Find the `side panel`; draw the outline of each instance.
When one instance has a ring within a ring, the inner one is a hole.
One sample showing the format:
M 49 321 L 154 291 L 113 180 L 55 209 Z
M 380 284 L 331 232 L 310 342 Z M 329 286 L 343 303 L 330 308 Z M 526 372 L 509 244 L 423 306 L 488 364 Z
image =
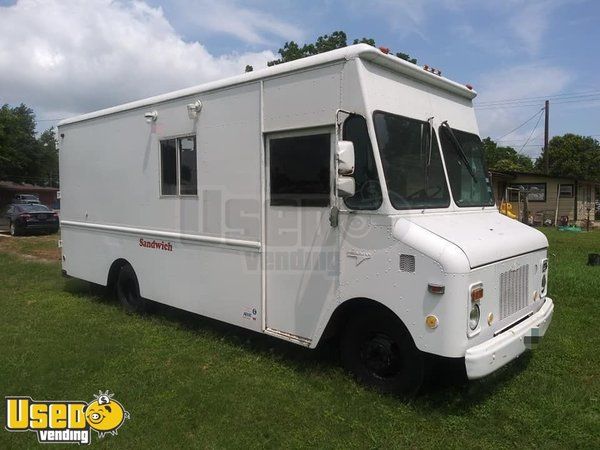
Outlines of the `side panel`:
M 69 275 L 105 285 L 109 268 L 115 259 L 124 258 L 132 264 L 138 276 L 142 295 L 153 300 L 257 330 L 261 330 L 260 213 L 261 184 L 260 179 L 260 84 L 257 83 L 181 99 L 61 127 L 59 133 L 63 135 L 60 152 L 62 206 L 61 220 L 70 224 L 63 227 L 63 266 Z M 166 138 L 196 134 L 198 182 L 198 196 L 160 196 L 160 140 Z M 194 238 L 225 238 L 252 244 L 247 246 L 217 244 L 201 242 Z M 204 106 L 196 119 L 189 118 L 186 105 L 200 98 Z M 147 124 L 144 113 L 157 110 L 158 121 Z M 161 248 L 141 246 L 141 240 L 167 244 Z M 89 229 L 90 224 L 106 228 Z
M 344 64 L 340 63 L 272 79 L 264 81 L 264 132 L 270 132 L 314 127 L 334 124 L 336 110 L 340 107 L 341 95 L 341 72 Z

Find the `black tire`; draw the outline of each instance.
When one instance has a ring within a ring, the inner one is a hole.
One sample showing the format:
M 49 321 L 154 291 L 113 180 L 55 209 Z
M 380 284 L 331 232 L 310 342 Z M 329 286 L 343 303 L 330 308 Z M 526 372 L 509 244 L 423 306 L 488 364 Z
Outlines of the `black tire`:
M 425 372 L 423 355 L 416 347 L 409 333 L 401 321 L 390 312 L 375 310 L 371 310 L 364 312 L 360 312 L 349 319 L 343 332 L 341 343 L 341 357 L 346 369 L 352 373 L 358 381 L 383 393 L 396 394 L 407 397 L 413 396 L 417 393 L 423 382 Z
M 14 237 L 14 236 L 18 236 L 20 233 L 20 232 L 15 223 L 11 221 L 9 224 L 9 227 L 10 235 Z
M 126 310 L 133 313 L 145 313 L 148 309 L 148 300 L 147 300 L 140 296 L 139 285 L 136 274 L 131 265 L 125 264 L 120 268 L 117 280 L 116 287 L 117 296 L 120 301 Z

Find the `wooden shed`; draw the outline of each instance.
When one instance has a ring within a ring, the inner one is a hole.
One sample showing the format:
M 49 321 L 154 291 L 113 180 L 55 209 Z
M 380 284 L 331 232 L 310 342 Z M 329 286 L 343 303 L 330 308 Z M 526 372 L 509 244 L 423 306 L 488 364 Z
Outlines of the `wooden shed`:
M 514 212 L 519 212 L 519 219 L 522 219 L 523 199 L 524 193 L 527 192 L 528 206 L 531 221 L 536 225 L 560 222 L 562 217 L 567 219 L 569 224 L 575 224 L 586 227 L 588 215 L 592 226 L 600 225 L 600 221 L 595 220 L 596 202 L 600 200 L 600 182 L 582 180 L 566 177 L 555 177 L 542 174 L 519 172 L 499 172 L 491 171 L 494 192 L 498 207 L 504 201 L 510 203 Z M 522 194 L 519 199 L 519 190 Z

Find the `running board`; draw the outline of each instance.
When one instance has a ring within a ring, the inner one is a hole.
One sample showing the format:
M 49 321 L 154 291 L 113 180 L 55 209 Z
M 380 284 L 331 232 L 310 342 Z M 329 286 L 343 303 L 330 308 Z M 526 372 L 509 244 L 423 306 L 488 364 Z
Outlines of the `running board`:
M 312 341 L 311 339 L 306 338 L 294 335 L 290 333 L 285 332 L 270 328 L 267 327 L 264 331 L 267 334 L 284 339 L 285 340 L 304 346 L 309 347 Z

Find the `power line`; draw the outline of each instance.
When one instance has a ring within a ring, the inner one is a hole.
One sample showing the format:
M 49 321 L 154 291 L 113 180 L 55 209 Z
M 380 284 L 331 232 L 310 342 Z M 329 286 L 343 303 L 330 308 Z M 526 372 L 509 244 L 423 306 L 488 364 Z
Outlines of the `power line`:
M 529 137 L 523 146 L 520 148 L 518 152 L 521 152 L 523 149 L 529 142 L 531 138 L 537 129 L 538 126 L 542 116 L 541 111 L 538 118 L 538 119 L 534 128 L 529 136 Z
M 517 127 L 497 139 L 494 140 L 497 141 L 498 141 L 507 136 L 511 134 L 515 131 L 516 131 L 525 125 L 534 118 L 537 116 L 535 115 L 541 115 L 541 112 L 544 110 L 542 109 L 541 109 L 538 111 L 532 116 L 524 122 Z
M 536 107 L 540 107 L 540 102 L 533 103 L 514 104 L 506 105 L 492 105 L 480 107 L 476 105 L 474 108 L 479 111 L 488 110 L 501 110 L 513 108 Z M 572 103 L 579 103 L 584 104 L 588 102 L 596 102 L 600 100 L 600 97 L 596 97 L 598 98 L 563 100 L 553 101 L 552 104 L 557 105 Z
M 525 101 L 550 99 L 564 97 L 577 97 L 594 96 L 600 94 L 600 90 L 592 90 L 576 93 L 568 93 L 549 95 L 540 96 L 534 97 L 524 97 L 508 99 L 504 99 L 488 101 L 484 101 L 479 103 L 481 105 L 504 103 L 522 102 Z

